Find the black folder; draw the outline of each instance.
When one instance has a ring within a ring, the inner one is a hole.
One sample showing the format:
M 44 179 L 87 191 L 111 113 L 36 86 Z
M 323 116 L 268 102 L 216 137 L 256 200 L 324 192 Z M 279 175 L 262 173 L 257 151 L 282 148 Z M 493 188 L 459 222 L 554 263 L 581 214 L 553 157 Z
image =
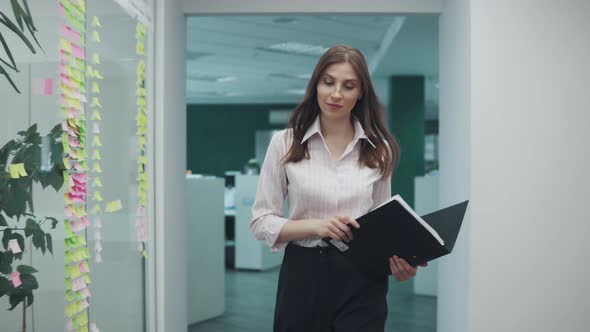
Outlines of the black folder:
M 420 217 L 403 200 L 400 196 L 396 195 L 379 207 L 356 219 L 360 225 L 360 229 L 350 226 L 353 236 L 353 240 L 349 242 L 343 242 L 324 237 L 324 242 L 337 248 L 355 264 L 361 269 L 378 277 L 390 275 L 389 257 L 396 255 L 406 260 L 410 265 L 415 266 L 451 253 L 457 238 L 468 204 L 468 200 L 462 202 Z

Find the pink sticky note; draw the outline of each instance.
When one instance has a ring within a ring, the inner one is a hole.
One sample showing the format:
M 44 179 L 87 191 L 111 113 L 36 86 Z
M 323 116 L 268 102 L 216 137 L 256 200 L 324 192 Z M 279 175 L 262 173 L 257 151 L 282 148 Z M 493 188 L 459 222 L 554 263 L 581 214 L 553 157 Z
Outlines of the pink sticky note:
M 97 217 L 94 222 L 95 228 L 99 228 L 98 229 L 102 228 L 102 222 L 100 218 L 98 217 Z
M 102 239 L 102 236 L 100 230 L 96 230 L 94 234 L 94 239 L 97 241 Z
M 49 95 L 53 95 L 53 79 L 49 78 L 47 79 L 45 79 L 44 86 L 44 95 L 49 96 Z
M 73 217 L 73 214 L 69 206 L 66 206 L 64 209 L 64 214 L 69 218 Z
M 85 54 L 84 49 L 74 44 L 71 44 L 72 50 L 72 55 L 77 58 L 84 60 L 85 58 Z
M 80 271 L 84 273 L 88 273 L 89 271 L 86 267 L 86 266 L 82 261 L 80 264 L 79 262 L 79 267 Z
M 88 218 L 86 217 L 82 217 L 80 220 L 82 224 L 86 227 L 89 227 L 90 224 Z
M 103 249 L 101 241 L 100 240 L 95 242 L 95 252 L 101 252 Z
M 44 91 L 44 83 L 43 79 L 39 78 L 35 78 L 33 81 L 33 91 L 35 95 L 42 95 Z
M 87 309 L 89 306 L 89 304 L 85 298 L 81 303 L 83 309 Z
M 12 252 L 14 254 L 19 254 L 17 253 L 23 252 L 22 251 L 19 245 L 17 240 L 15 239 L 11 239 L 10 241 L 9 239 L 8 247 Z
M 102 263 L 102 257 L 100 252 L 95 252 L 95 262 L 98 263 Z
M 71 319 L 67 319 L 66 326 L 67 331 L 70 332 L 68 331 L 72 331 L 74 330 L 73 323 Z
M 99 124 L 96 122 L 93 123 L 93 128 L 92 132 L 95 134 L 99 134 L 100 132 Z
M 60 15 L 64 16 L 66 15 L 65 12 L 65 6 L 64 8 L 63 4 L 59 3 L 59 5 L 58 10 Z
M 80 295 L 85 299 L 91 296 L 90 292 L 88 288 L 83 288 L 85 289 L 80 290 Z
M 20 278 L 20 273 L 18 272 L 12 272 L 10 278 L 14 288 L 18 288 L 21 284 L 22 286 L 22 282 Z

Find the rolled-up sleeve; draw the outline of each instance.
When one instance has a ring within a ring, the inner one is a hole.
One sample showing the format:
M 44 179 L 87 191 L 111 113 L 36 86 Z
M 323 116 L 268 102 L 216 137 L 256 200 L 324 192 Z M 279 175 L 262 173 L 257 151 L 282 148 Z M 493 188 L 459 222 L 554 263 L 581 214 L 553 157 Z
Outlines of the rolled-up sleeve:
M 275 252 L 279 251 L 285 247 L 289 243 L 277 243 L 277 239 L 282 228 L 289 219 L 283 217 L 284 211 L 284 202 L 287 192 L 287 180 L 284 166 L 281 161 L 285 153 L 283 131 L 274 135 L 271 140 L 260 173 L 255 201 L 252 210 L 252 219 L 250 225 L 250 229 L 256 239 L 263 241 Z
M 372 206 L 370 210 L 372 210 L 390 198 L 391 198 L 391 176 L 387 176 L 386 178 L 381 178 L 374 183 L 373 187 L 372 198 L 373 202 Z

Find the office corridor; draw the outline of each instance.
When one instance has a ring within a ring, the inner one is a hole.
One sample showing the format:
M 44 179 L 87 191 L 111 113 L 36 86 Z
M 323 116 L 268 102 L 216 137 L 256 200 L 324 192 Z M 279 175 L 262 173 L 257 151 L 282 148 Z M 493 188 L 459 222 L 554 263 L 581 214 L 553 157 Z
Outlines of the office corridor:
M 190 326 L 189 332 L 261 332 L 272 331 L 272 321 L 279 268 L 264 272 L 250 272 L 230 270 L 226 271 L 226 310 L 223 316 Z M 388 297 L 389 313 L 385 331 L 422 332 L 436 332 L 436 298 L 429 296 L 417 296 L 412 294 L 412 282 L 397 283 L 391 278 Z

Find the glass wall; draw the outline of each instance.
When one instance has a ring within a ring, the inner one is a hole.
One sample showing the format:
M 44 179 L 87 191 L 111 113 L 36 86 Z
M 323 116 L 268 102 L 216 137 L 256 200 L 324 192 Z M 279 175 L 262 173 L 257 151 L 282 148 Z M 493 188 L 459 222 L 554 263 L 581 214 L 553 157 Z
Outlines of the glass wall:
M 2 237 L 0 269 L 0 331 L 42 331 L 62 331 L 73 326 L 77 330 L 92 329 L 94 322 L 101 331 L 147 331 L 148 260 L 153 259 L 148 241 L 153 218 L 147 188 L 153 187 L 149 160 L 153 141 L 151 124 L 153 69 L 150 23 L 138 32 L 138 20 L 122 1 L 86 0 L 84 16 L 77 16 L 78 0 L 52 1 L 28 0 L 28 7 L 37 31 L 35 35 L 44 52 L 39 47 L 25 25 L 23 33 L 38 53 L 33 55 L 20 36 L 0 23 L 0 32 L 6 41 L 18 71 L 13 70 L 8 53 L 0 47 L 1 64 L 15 86 L 4 75 L 0 75 L 0 149 L 13 139 L 29 144 L 20 154 L 0 156 L 0 232 Z M 22 301 L 11 311 L 10 293 L 24 292 L 33 282 L 28 275 L 33 275 L 39 286 L 26 301 L 33 304 L 25 310 Z M 71 42 L 76 38 L 79 31 L 83 55 L 74 60 L 71 53 L 64 56 L 62 37 Z M 0 9 L 19 28 L 9 0 L 0 0 Z M 31 204 L 27 205 L 18 219 L 14 213 L 28 193 L 30 187 Z M 85 17 L 83 29 L 74 27 L 66 16 Z M 80 81 L 75 80 L 70 65 L 76 64 L 86 78 Z M 72 158 L 62 141 L 67 137 L 70 150 L 74 146 L 78 158 Z M 145 36 L 144 52 L 138 52 L 137 38 Z M 152 11 L 153 0 L 142 4 L 146 14 Z M 142 58 L 145 64 L 145 78 L 137 66 Z M 17 171 L 22 163 L 27 175 L 10 174 Z M 80 101 L 81 108 L 68 103 L 73 99 Z M 18 265 L 32 266 L 37 272 L 28 271 Z M 15 194 L 18 186 L 25 188 L 20 196 Z M 19 136 L 18 132 L 29 129 L 28 136 Z M 24 249 L 19 255 L 14 242 Z M 80 216 L 71 207 L 81 207 Z M 76 90 L 86 90 L 77 97 Z M 35 140 L 35 129 L 41 138 Z M 80 236 L 72 243 L 72 235 Z M 63 167 L 69 170 L 64 177 Z M 78 160 L 79 170 L 73 164 Z M 87 312 L 88 324 L 83 318 Z

